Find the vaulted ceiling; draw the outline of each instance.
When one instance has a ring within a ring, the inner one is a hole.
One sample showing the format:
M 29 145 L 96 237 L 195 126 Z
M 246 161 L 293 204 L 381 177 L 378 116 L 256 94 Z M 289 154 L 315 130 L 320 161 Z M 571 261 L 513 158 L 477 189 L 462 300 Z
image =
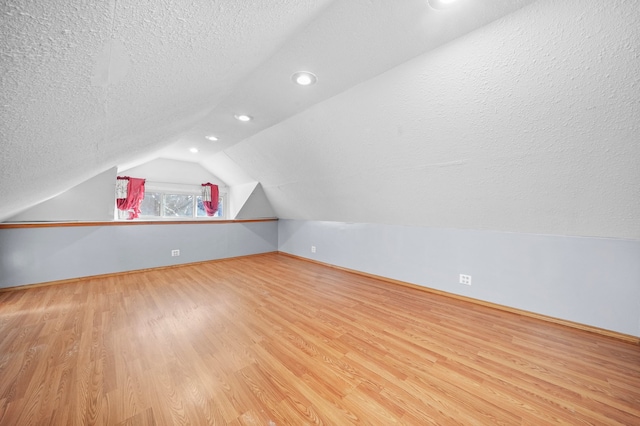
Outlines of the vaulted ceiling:
M 638 187 L 639 81 L 638 55 L 640 18 L 636 1 L 459 0 L 447 9 L 434 9 L 427 0 L 323 0 L 91 1 L 87 2 L 8 0 L 1 3 L 1 144 L 0 221 L 116 165 L 121 170 L 161 157 L 199 163 L 231 185 L 260 181 L 279 218 L 398 223 L 413 225 L 640 238 Z M 306 69 L 318 75 L 317 84 L 303 88 L 291 82 L 292 73 Z M 254 120 L 242 124 L 233 115 L 249 114 Z

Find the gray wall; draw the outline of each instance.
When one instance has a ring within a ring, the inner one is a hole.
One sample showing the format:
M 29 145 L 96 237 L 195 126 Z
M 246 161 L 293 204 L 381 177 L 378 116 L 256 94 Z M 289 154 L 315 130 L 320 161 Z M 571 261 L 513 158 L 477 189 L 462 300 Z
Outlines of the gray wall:
M 279 250 L 288 253 L 343 267 L 399 280 L 452 293 L 631 335 L 640 336 L 640 240 L 576 237 L 484 231 L 414 227 L 390 225 L 288 220 L 280 219 L 279 224 Z M 459 284 L 459 274 L 472 275 L 472 286 Z M 313 244 L 317 252 L 310 252 Z
M 127 271 L 277 251 L 277 221 L 259 222 L 204 224 L 177 224 L 53 227 L 0 229 L 0 288 L 17 286 L 87 276 Z M 170 257 L 173 249 L 180 249 L 180 257 Z
M 116 167 L 112 168 L 89 179 L 50 199 L 36 205 L 8 219 L 7 222 L 67 221 L 110 221 L 114 219 L 115 197 Z
M 235 219 L 275 218 L 276 217 L 275 213 L 268 200 L 260 183 L 257 183 L 250 195 L 246 200 L 235 217 Z
M 282 220 L 267 222 L 56 227 L 0 229 L 0 288 L 80 277 L 261 253 L 278 250 L 323 262 L 499 304 L 640 337 L 640 241 L 632 240 L 560 236 L 352 223 Z M 457 284 L 460 273 L 472 276 L 472 286 Z M 180 257 L 170 257 L 171 249 L 181 249 Z M 311 245 L 316 246 L 316 253 L 311 253 Z

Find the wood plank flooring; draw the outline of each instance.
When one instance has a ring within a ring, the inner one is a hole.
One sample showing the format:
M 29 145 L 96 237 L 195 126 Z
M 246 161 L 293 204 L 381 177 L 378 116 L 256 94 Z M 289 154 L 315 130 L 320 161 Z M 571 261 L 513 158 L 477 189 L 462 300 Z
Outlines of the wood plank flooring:
M 337 425 L 360 424 L 459 425 L 640 424 L 640 346 L 345 272 L 275 253 L 202 264 L 0 293 L 0 425 L 9 425 Z

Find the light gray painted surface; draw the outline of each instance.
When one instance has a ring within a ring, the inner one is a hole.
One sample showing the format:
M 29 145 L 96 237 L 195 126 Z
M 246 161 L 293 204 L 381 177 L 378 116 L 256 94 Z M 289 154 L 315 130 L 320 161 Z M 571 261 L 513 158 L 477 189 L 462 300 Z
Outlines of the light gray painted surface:
M 637 54 L 640 43 L 640 1 L 541 0 L 376 76 L 228 148 L 226 154 L 262 184 L 278 218 L 287 219 L 366 223 L 398 223 L 410 226 L 500 231 L 523 233 L 640 239 L 640 142 L 640 61 Z
M 260 183 L 257 184 L 249 197 L 240 210 L 235 219 L 271 218 L 276 217 L 275 213 L 268 200 Z
M 221 189 L 226 191 L 226 183 L 217 176 L 213 174 L 199 164 L 191 162 L 167 159 L 163 158 L 158 158 L 141 165 L 124 170 L 119 170 L 118 175 L 143 178 L 150 182 L 193 185 L 198 185 L 208 182 L 218 185 Z
M 275 213 L 259 182 L 250 183 L 237 185 L 230 188 L 229 202 L 230 206 L 230 218 L 238 220 L 243 219 L 274 218 L 276 217 Z
M 7 220 L 10 222 L 67 221 L 109 221 L 114 219 L 115 197 L 116 167 L 112 168 L 91 178 L 84 182 L 52 198 L 34 206 Z
M 2 139 L 0 162 L 0 221 L 5 219 L 112 166 L 136 165 L 159 156 L 198 162 L 231 185 L 251 169 L 237 174 L 238 167 L 210 156 L 247 137 L 253 135 L 398 64 L 529 4 L 534 0 L 467 0 L 445 11 L 432 9 L 425 0 L 307 0 L 123 1 L 13 0 L 0 2 L 0 48 L 2 52 L 0 90 L 0 132 Z M 319 77 L 318 85 L 303 88 L 292 83 L 291 74 L 302 69 L 312 69 Z M 232 116 L 242 112 L 254 116 L 253 122 L 240 124 Z M 220 138 L 215 144 L 204 138 L 212 133 Z M 201 151 L 195 156 L 187 150 L 195 146 Z
M 640 240 L 577 237 L 450 229 L 439 229 L 390 225 L 288 220 L 279 220 L 279 250 L 285 252 L 331 264 L 507 306 L 640 337 Z M 459 284 L 459 274 L 472 275 L 472 286 L 466 286 Z M 317 253 L 310 252 L 313 244 Z
M 202 261 L 277 251 L 277 221 L 260 222 L 207 224 L 176 224 L 109 226 L 91 226 L 0 229 L 0 288 L 88 276 Z M 180 257 L 170 257 L 173 249 L 180 249 Z

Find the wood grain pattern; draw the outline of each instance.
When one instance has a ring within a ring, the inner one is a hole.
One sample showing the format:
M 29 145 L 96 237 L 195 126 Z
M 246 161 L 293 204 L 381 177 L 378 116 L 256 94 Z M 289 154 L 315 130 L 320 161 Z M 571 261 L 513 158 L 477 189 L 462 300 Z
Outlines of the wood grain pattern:
M 569 327 L 591 332 L 637 344 L 640 344 L 640 337 L 630 335 L 568 320 L 557 318 L 520 309 L 485 301 L 426 287 L 421 286 L 390 278 L 342 267 L 295 255 L 283 252 L 278 252 L 283 255 L 341 270 L 402 286 L 430 293 L 473 303 L 474 304 L 517 314 Z
M 630 343 L 425 292 L 273 253 L 142 273 L 86 279 L 63 284 L 0 293 L 0 425 L 215 425 L 476 424 L 604 424 L 640 425 L 640 346 Z

